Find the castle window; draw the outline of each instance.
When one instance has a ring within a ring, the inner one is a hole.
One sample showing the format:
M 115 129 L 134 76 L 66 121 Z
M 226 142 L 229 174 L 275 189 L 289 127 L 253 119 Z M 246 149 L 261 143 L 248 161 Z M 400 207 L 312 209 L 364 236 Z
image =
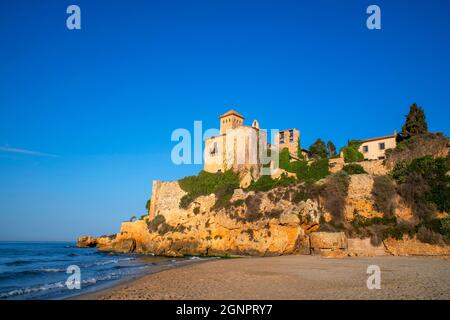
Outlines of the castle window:
M 380 150 L 384 150 L 385 148 L 385 143 L 379 143 L 379 148 Z
M 363 152 L 366 153 L 368 152 L 368 146 L 366 145 L 364 146 L 363 147 Z
M 210 150 L 210 154 L 211 156 L 215 156 L 217 152 L 217 142 L 214 142 L 213 146 Z

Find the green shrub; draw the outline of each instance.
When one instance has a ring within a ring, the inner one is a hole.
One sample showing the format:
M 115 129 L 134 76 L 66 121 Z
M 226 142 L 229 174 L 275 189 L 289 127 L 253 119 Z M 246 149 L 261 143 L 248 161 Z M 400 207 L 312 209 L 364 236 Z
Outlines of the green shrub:
M 361 165 L 357 164 L 350 163 L 350 164 L 345 165 L 342 170 L 343 170 L 349 174 L 349 175 L 356 174 L 365 174 L 367 173 Z
M 279 154 L 279 166 L 280 168 L 285 170 L 291 172 L 292 169 L 291 168 L 290 158 L 289 149 L 287 148 L 283 148 Z
M 395 165 L 393 169 L 390 174 L 394 180 L 398 182 L 399 183 L 404 183 L 409 173 L 409 169 L 408 162 L 405 160 L 401 161 L 398 161 Z
M 239 176 L 231 170 L 225 172 L 211 173 L 202 171 L 196 176 L 192 176 L 186 177 L 178 181 L 181 189 L 188 193 L 183 196 L 180 202 L 180 208 L 187 208 L 198 196 L 207 195 L 214 193 L 217 197 L 217 201 L 215 207 L 220 207 L 226 204 L 232 196 L 234 189 L 239 188 Z
M 305 161 L 297 161 L 292 163 L 292 167 L 296 174 L 298 179 L 302 181 L 317 181 L 322 179 L 326 177 L 330 174 L 329 169 L 329 160 L 325 158 L 326 159 L 320 159 L 313 161 L 310 165 Z
M 364 155 L 358 150 L 361 144 L 361 141 L 357 140 L 353 140 L 349 141 L 347 146 L 342 148 L 340 152 L 343 152 L 344 157 L 344 161 L 347 163 L 363 161 L 364 159 Z
M 319 159 L 323 159 L 328 157 L 328 150 L 326 145 L 325 142 L 320 139 L 318 139 L 309 147 L 309 151 L 314 158 Z
M 261 176 L 258 180 L 252 182 L 246 190 L 247 191 L 266 192 L 273 189 L 277 187 L 285 187 L 295 183 L 296 179 L 293 177 L 289 177 L 285 174 L 282 174 L 280 178 L 278 179 L 272 179 L 270 175 L 265 175 Z
M 305 160 L 305 158 L 302 152 L 302 150 L 300 146 L 300 144 L 297 148 L 297 153 L 296 151 L 297 157 L 301 160 Z
M 433 159 L 430 155 L 425 157 L 417 158 L 409 162 L 405 161 L 401 161 L 397 162 L 391 174 L 393 178 L 399 183 L 398 192 L 413 209 L 416 216 L 423 218 L 429 216 L 433 210 L 438 210 L 448 212 L 450 209 L 450 177 L 446 175 L 450 168 L 450 157 Z
M 384 213 L 385 216 L 392 216 L 394 213 L 396 205 L 395 197 L 396 195 L 396 187 L 394 182 L 392 178 L 388 176 L 378 176 L 374 178 L 374 183 L 372 191 L 372 195 L 374 199 L 375 206 L 378 211 Z
M 384 217 L 380 217 L 366 218 L 358 214 L 354 214 L 354 218 L 351 223 L 353 227 L 358 228 L 366 227 L 374 225 L 396 225 L 397 221 L 396 217 L 394 216 Z
M 408 139 L 400 141 L 395 148 L 386 150 L 386 163 L 392 167 L 400 161 L 405 161 L 410 162 L 415 159 L 427 156 L 431 156 L 436 157 L 447 149 L 449 139 L 441 133 L 427 133 L 412 136 Z
M 444 239 L 442 235 L 432 230 L 427 228 L 424 226 L 420 226 L 417 233 L 417 239 L 422 242 L 431 244 L 440 245 L 445 245 L 445 243 Z
M 396 240 L 401 240 L 405 234 L 412 238 L 416 232 L 414 227 L 404 223 L 400 224 L 399 224 L 391 226 L 385 229 L 384 228 L 383 237 L 384 239 L 391 238 L 398 239 Z
M 440 219 L 440 223 L 441 225 L 440 229 L 442 234 L 449 236 L 450 236 L 450 217 L 445 217 L 447 218 Z

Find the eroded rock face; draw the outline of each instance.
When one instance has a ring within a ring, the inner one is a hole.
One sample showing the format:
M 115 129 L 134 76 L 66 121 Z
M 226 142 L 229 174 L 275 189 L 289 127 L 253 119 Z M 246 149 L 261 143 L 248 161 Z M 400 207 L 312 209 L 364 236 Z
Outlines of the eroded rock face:
M 213 208 L 216 201 L 215 195 L 203 196 L 199 197 L 186 209 L 179 208 L 177 200 L 171 199 L 170 203 L 177 203 L 176 207 L 170 206 L 168 200 L 162 205 L 156 205 L 161 216 L 151 222 L 147 219 L 133 222 L 124 222 L 116 238 L 101 249 L 125 252 L 152 253 L 158 255 L 179 256 L 187 254 L 210 255 L 253 255 L 266 256 L 299 253 L 309 254 L 309 242 L 307 234 L 313 226 L 318 225 L 321 213 L 316 202 L 310 200 L 296 204 L 290 201 L 291 194 L 285 190 L 273 190 L 269 192 L 251 192 L 245 193 L 239 189 L 234 193 L 229 206 L 222 208 Z M 171 195 L 184 194 L 174 190 Z M 164 215 L 166 209 L 171 214 Z
M 357 212 L 358 214 L 367 218 L 370 218 L 378 216 L 382 216 L 382 214 L 377 211 L 374 206 L 374 201 L 372 196 L 372 192 L 374 181 L 373 177 L 368 174 L 357 174 L 353 175 L 350 175 L 350 180 L 346 202 L 345 213 L 345 218 L 349 221 L 353 219 L 354 213 Z
M 116 235 L 111 235 L 113 236 L 102 236 L 98 237 L 86 236 L 81 236 L 77 239 L 77 243 L 76 246 L 80 248 L 84 248 L 95 247 L 100 248 L 105 247 L 109 248 L 112 242 L 116 237 Z
M 95 247 L 97 246 L 97 238 L 90 236 L 81 236 L 77 239 L 77 243 L 76 246 L 80 248 L 84 248 Z
M 435 256 L 450 255 L 450 245 L 440 246 L 421 242 L 414 238 L 412 239 L 406 236 L 402 240 L 398 240 L 390 238 L 383 241 L 387 251 L 392 255 L 405 256 L 412 256 L 416 255 L 423 256 Z
M 421 243 L 415 240 L 386 240 L 379 246 L 372 245 L 369 239 L 348 239 L 343 232 L 317 232 L 321 216 L 327 221 L 327 214 L 317 201 L 310 200 L 295 202 L 296 187 L 279 188 L 266 192 L 245 192 L 241 189 L 235 190 L 231 200 L 222 207 L 216 207 L 216 198 L 214 194 L 198 197 L 185 209 L 179 207 L 180 199 L 185 193 L 176 182 L 155 183 L 151 206 L 151 216 L 143 220 L 122 223 L 120 231 L 117 235 L 95 238 L 87 236 L 80 237 L 77 243 L 78 247 L 96 247 L 100 250 L 123 252 L 149 253 L 157 255 L 175 256 L 190 255 L 251 255 L 266 256 L 292 254 L 319 254 L 331 257 L 354 255 L 368 256 L 389 254 L 398 255 L 433 255 L 450 254 L 450 246 L 439 247 Z M 383 215 L 375 210 L 372 195 L 373 177 L 365 174 L 351 176 L 345 212 L 347 220 L 352 220 L 354 211 L 368 218 Z M 407 221 L 411 220 L 411 211 L 400 205 L 396 212 L 401 220 Z

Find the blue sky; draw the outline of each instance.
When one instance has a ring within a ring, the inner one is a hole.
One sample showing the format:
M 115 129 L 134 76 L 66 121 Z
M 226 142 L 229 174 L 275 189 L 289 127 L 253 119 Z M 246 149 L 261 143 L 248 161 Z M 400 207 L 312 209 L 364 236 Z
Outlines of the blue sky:
M 416 102 L 425 108 L 429 129 L 449 133 L 450 73 L 450 2 L 445 0 L 347 1 L 210 1 L 123 1 L 49 1 L 6 0 L 0 2 L 0 240 L 72 240 L 82 234 L 108 234 L 117 232 L 121 221 L 144 213 L 153 179 L 173 180 L 199 171 L 202 166 L 172 165 L 170 158 L 172 131 L 177 128 L 193 129 L 193 120 L 202 120 L 205 128 L 218 127 L 218 116 L 232 106 L 247 117 L 247 124 L 257 118 L 263 128 L 299 128 L 305 148 L 317 138 L 334 141 L 339 148 L 350 138 L 365 138 L 389 134 L 401 127 L 410 104 Z M 380 5 L 382 15 L 382 30 L 369 31 L 366 27 L 366 7 L 371 4 Z M 66 9 L 72 3 L 81 7 L 82 30 L 70 31 L 66 28 Z

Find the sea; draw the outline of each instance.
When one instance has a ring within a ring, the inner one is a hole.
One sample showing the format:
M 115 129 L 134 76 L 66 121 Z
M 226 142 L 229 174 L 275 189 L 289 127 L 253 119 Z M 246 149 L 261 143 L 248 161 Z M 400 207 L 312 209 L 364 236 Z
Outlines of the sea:
M 114 254 L 98 251 L 94 248 L 77 248 L 74 242 L 0 242 L 0 300 L 25 300 L 32 299 L 43 300 L 66 299 L 108 288 L 127 280 L 133 279 L 165 269 L 178 267 L 205 259 L 196 257 L 178 258 L 131 254 Z

